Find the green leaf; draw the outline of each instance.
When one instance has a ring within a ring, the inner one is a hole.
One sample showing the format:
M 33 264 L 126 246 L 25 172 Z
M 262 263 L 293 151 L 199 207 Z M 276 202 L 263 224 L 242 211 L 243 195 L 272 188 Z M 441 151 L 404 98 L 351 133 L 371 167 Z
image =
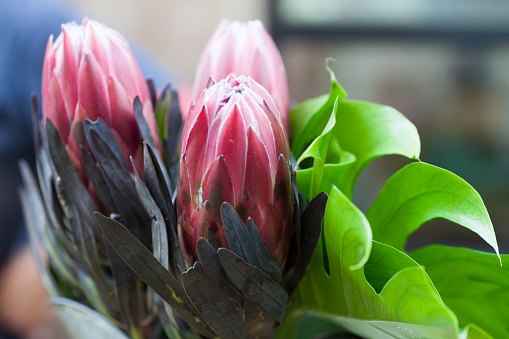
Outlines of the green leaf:
M 465 181 L 449 171 L 424 163 L 417 162 L 408 165 L 393 175 L 384 186 L 366 215 L 371 225 L 374 239 L 402 250 L 409 235 L 427 221 L 438 218 L 444 218 L 461 225 L 473 231 L 479 235 L 499 253 L 497 242 L 491 221 L 487 211 L 479 194 Z
M 493 339 L 490 335 L 480 328 L 472 324 L 468 324 L 461 332 L 459 338 L 462 339 Z
M 344 185 L 337 185 L 348 197 L 352 196 L 356 180 L 359 174 L 372 160 L 383 155 L 396 154 L 415 159 L 419 158 L 420 150 L 420 142 L 417 130 L 413 124 L 394 108 L 374 103 L 350 100 L 345 99 L 346 94 L 338 83 L 333 72 L 329 69 L 331 76 L 331 90 L 329 94 L 305 101 L 292 110 L 291 119 L 292 140 L 291 147 L 294 156 L 299 157 L 327 126 L 331 113 L 337 100 L 337 108 L 336 123 L 333 131 L 332 138 L 343 150 L 353 154 L 349 159 L 341 162 L 353 162 L 344 179 L 342 178 Z M 326 178 L 333 178 L 330 174 Z M 354 158 L 358 160 L 353 163 Z
M 305 196 L 309 201 L 320 192 L 330 192 L 333 186 L 342 187 L 349 171 L 356 158 L 349 152 L 342 151 L 339 144 L 333 134 L 333 129 L 336 124 L 336 119 L 338 100 L 336 98 L 329 120 L 321 133 L 300 156 L 296 163 L 299 165 L 306 159 L 313 159 L 313 166 L 310 168 L 302 169 L 297 171 L 297 181 L 299 189 Z
M 417 160 L 420 154 L 420 139 L 416 128 L 407 118 L 394 108 L 387 106 L 368 102 L 348 100 L 342 100 L 338 106 L 337 123 L 333 132 L 343 149 L 353 154 L 357 160 L 351 169 L 342 191 L 351 199 L 358 174 L 373 160 L 384 155 L 396 154 Z
M 170 107 L 172 99 L 172 95 L 171 88 L 167 85 L 162 92 L 159 100 L 157 101 L 155 111 L 156 122 L 161 140 L 166 140 L 168 137 L 168 124 L 170 113 Z
M 82 304 L 66 298 L 57 297 L 55 298 L 50 298 L 49 303 L 58 316 L 71 338 L 76 339 L 100 338 L 123 339 L 129 338 L 122 332 L 105 317 Z
M 294 107 L 291 111 L 290 126 L 292 140 L 291 141 L 291 150 L 297 158 L 318 135 L 319 131 L 322 131 L 327 124 L 334 105 L 336 100 L 340 100 L 346 97 L 346 93 L 337 81 L 334 72 L 329 68 L 327 68 L 331 78 L 331 87 L 330 94 L 321 96 L 307 100 Z
M 405 254 L 387 245 L 371 241 L 371 232 L 367 219 L 346 197 L 340 190 L 334 188 L 330 195 L 325 214 L 322 241 L 318 246 L 307 273 L 295 293 L 290 307 L 278 335 L 282 337 L 289 337 L 298 326 L 299 316 L 312 313 L 342 326 L 359 335 L 369 337 L 410 337 L 414 336 L 450 338 L 457 337 L 457 321 L 454 315 L 444 304 L 426 273 L 419 265 Z M 383 287 L 380 293 L 376 292 L 367 280 L 364 270 L 366 262 L 371 268 L 371 278 L 382 280 Z M 368 259 L 373 248 L 373 259 Z
M 455 248 L 438 245 L 432 245 L 409 254 L 420 264 L 424 266 L 426 271 L 434 283 L 445 303 L 456 313 L 460 326 L 466 326 L 470 324 L 476 324 L 495 338 L 509 338 L 509 255 L 501 255 L 502 267 L 496 255 L 464 248 Z

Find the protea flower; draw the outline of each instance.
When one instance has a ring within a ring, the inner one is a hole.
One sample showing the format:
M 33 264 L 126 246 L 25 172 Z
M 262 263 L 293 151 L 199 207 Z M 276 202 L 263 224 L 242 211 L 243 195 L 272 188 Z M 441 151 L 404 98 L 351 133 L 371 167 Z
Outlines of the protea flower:
M 84 18 L 82 26 L 74 22 L 62 24 L 62 32 L 54 42 L 51 35 L 49 39 L 44 60 L 42 82 L 42 109 L 44 122 L 48 117 L 57 128 L 65 144 L 74 166 L 83 179 L 83 163 L 81 157 L 80 146 L 86 144 L 83 128 L 85 118 L 95 122 L 99 117 L 109 126 L 126 160 L 126 164 L 131 167 L 129 157 L 141 153 L 141 135 L 133 113 L 133 99 L 138 96 L 143 106 L 143 114 L 153 137 L 158 142 L 154 115 L 148 87 L 144 77 L 130 49 L 127 41 L 117 32 L 95 21 Z
M 268 92 L 251 77 L 230 75 L 216 84 L 212 81 L 191 109 L 182 135 L 180 177 L 177 187 L 178 210 L 184 242 L 183 246 L 188 255 L 195 253 L 198 237 L 207 237 L 208 226 L 214 230 L 218 238 L 220 246 L 228 247 L 220 215 L 221 203 L 228 202 L 234 207 L 244 223 L 250 218 L 255 222 L 264 244 L 274 257 L 283 264 L 287 255 L 291 228 L 293 195 L 290 177 L 290 155 L 288 142 L 281 120 L 280 114 Z
M 147 287 L 107 244 L 103 234 L 93 218 L 94 211 L 100 211 L 122 222 L 128 222 L 130 234 L 136 236 L 145 248 L 152 248 L 151 220 L 137 192 L 133 176 L 139 179 L 131 164 L 130 155 L 137 161 L 136 169 L 143 168 L 143 138 L 155 152 L 160 144 L 157 134 L 152 99 L 155 91 L 150 90 L 130 50 L 127 42 L 120 34 L 105 26 L 85 18 L 82 25 L 67 23 L 62 26 L 62 32 L 55 41 L 50 37 L 47 46 L 43 69 L 42 90 L 42 106 L 44 122 L 38 129 L 41 145 L 36 146 L 38 185 L 25 164 L 21 165 L 24 181 L 22 201 L 33 249 L 47 249 L 40 257 L 48 257 L 48 267 L 39 266 L 51 295 L 71 299 L 86 304 L 109 319 L 133 338 L 152 337 L 155 332 L 160 333 L 147 318 L 155 318 L 154 306 L 146 303 Z M 166 139 L 177 138 L 176 127 L 169 128 L 169 121 L 180 120 L 173 106 L 178 106 L 178 101 L 171 101 L 171 88 L 167 87 L 164 103 L 158 102 L 154 107 L 160 107 Z M 32 98 L 33 116 L 37 115 L 36 98 Z
M 192 98 L 196 101 L 207 84 L 210 75 L 216 81 L 223 79 L 230 73 L 249 76 L 265 88 L 273 98 L 276 106 L 280 112 L 283 125 L 287 128 L 289 116 L 289 94 L 285 68 L 280 54 L 273 40 L 259 20 L 243 22 L 223 20 L 210 39 L 201 57 L 196 73 Z

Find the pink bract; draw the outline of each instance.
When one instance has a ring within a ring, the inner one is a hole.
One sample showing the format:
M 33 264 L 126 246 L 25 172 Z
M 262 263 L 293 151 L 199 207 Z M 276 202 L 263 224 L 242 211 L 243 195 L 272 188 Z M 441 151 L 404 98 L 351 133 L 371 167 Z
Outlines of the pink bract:
M 117 32 L 98 22 L 85 18 L 81 26 L 74 22 L 62 25 L 62 32 L 53 42 L 53 36 L 49 37 L 44 60 L 42 82 L 42 109 L 44 122 L 48 117 L 57 128 L 66 145 L 69 154 L 83 179 L 81 154 L 80 147 L 86 143 L 83 132 L 83 120 L 88 119 L 94 121 L 100 118 L 110 127 L 124 155 L 127 165 L 131 168 L 129 157 L 139 153 L 141 135 L 133 113 L 133 100 L 138 95 L 143 105 L 143 113 L 154 139 L 158 142 L 155 120 L 148 87 L 144 77 L 130 49 L 128 42 Z
M 181 241 L 188 258 L 196 251 L 196 242 L 200 236 L 206 238 L 209 225 L 216 232 L 221 246 L 228 247 L 220 216 L 220 207 L 223 202 L 228 202 L 234 207 L 243 221 L 252 218 L 260 232 L 263 242 L 270 252 L 283 264 L 286 260 L 289 244 L 292 219 L 293 199 L 290 175 L 291 167 L 288 140 L 276 107 L 269 93 L 259 84 L 250 77 L 230 75 L 217 83 L 210 82 L 208 89 L 204 90 L 195 105 L 191 107 L 182 136 L 177 208 L 180 222 Z
M 289 109 L 289 94 L 286 73 L 282 58 L 275 43 L 260 21 L 249 21 L 245 23 L 234 21 L 223 20 L 210 39 L 201 57 L 196 73 L 193 91 L 193 99 L 196 101 L 207 84 L 210 76 L 216 81 L 223 79 L 231 73 L 238 75 L 246 75 L 252 78 L 266 89 L 272 97 L 281 115 L 281 120 L 284 126 L 288 129 Z

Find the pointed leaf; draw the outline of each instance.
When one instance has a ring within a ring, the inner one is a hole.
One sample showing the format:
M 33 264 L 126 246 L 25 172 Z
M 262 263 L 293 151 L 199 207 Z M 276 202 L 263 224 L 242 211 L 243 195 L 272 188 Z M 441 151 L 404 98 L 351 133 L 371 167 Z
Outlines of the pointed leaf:
M 282 287 L 268 275 L 259 269 L 249 264 L 232 252 L 221 247 L 218 252 L 220 262 L 224 268 L 228 277 L 236 287 L 244 293 L 249 299 L 255 303 L 262 309 L 269 314 L 270 317 L 280 322 L 283 318 L 288 300 L 288 295 Z
M 301 222 L 302 226 L 300 238 L 301 240 L 299 257 L 295 265 L 292 270 L 285 274 L 285 279 L 283 284 L 288 293 L 291 295 L 298 285 L 304 276 L 311 261 L 321 235 L 322 227 L 322 222 L 328 197 L 326 193 L 320 193 L 308 204 L 301 217 Z
M 154 142 L 153 138 L 148 125 L 144 117 L 143 112 L 143 105 L 140 100 L 138 96 L 136 96 L 133 102 L 133 109 L 135 118 L 143 139 L 152 149 L 157 149 Z
M 255 250 L 259 260 L 260 268 L 278 283 L 281 281 L 282 275 L 282 269 L 281 265 L 276 258 L 272 256 L 268 250 L 264 245 L 259 232 L 253 220 L 254 219 L 249 218 L 246 225 L 250 238 Z
M 157 259 L 151 254 L 149 250 L 134 237 L 129 232 L 124 226 L 111 219 L 104 216 L 99 213 L 94 213 L 94 217 L 108 239 L 117 252 L 131 268 L 141 278 L 160 296 L 187 322 L 202 334 L 209 337 L 213 335 L 201 317 L 197 312 L 186 294 L 183 288 L 173 275 L 161 265 Z
M 312 171 L 308 169 L 305 173 L 307 174 L 306 180 L 306 185 L 299 180 L 301 176 L 299 174 L 300 171 L 297 172 L 297 178 L 300 189 L 309 200 L 318 194 L 324 172 L 324 166 L 326 161 L 333 130 L 336 123 L 336 119 L 338 100 L 337 98 L 330 113 L 330 117 L 322 132 L 299 157 L 297 161 L 297 166 L 304 160 L 311 157 L 313 161 Z M 340 187 L 343 184 L 342 181 Z
M 135 185 L 141 202 L 152 220 L 152 241 L 153 253 L 157 260 L 167 269 L 169 269 L 169 255 L 168 240 L 165 222 L 161 212 L 157 205 L 150 194 L 149 190 L 140 178 L 138 173 L 135 169 Z M 177 276 L 178 271 L 173 270 L 173 274 Z
M 418 159 L 420 152 L 420 140 L 416 127 L 403 115 L 392 107 L 368 102 L 349 100 L 342 100 L 338 106 L 338 114 L 334 134 L 342 148 L 356 156 L 356 161 L 350 170 L 345 185 L 342 189 L 348 197 L 352 196 L 357 177 L 364 168 L 373 160 L 381 156 L 395 154 L 404 156 L 413 159 Z
M 224 269 L 221 265 L 217 252 L 208 241 L 203 238 L 200 238 L 197 243 L 197 248 L 200 261 L 204 270 L 212 281 L 232 299 L 239 305 L 243 305 L 243 296 L 236 288 L 228 278 Z
M 247 334 L 243 320 L 237 308 L 228 296 L 212 281 L 204 270 L 199 262 L 187 271 L 183 273 L 182 279 L 187 294 L 197 309 L 212 329 L 216 332 L 219 337 L 226 338 L 247 338 Z
M 253 266 L 260 267 L 259 259 L 246 227 L 233 207 L 229 203 L 225 202 L 221 206 L 221 215 L 225 234 L 230 248 L 233 252 Z
M 418 162 L 406 166 L 391 177 L 384 186 L 366 215 L 372 227 L 374 239 L 401 249 L 405 246 L 407 237 L 427 221 L 438 218 L 445 218 L 461 225 L 475 232 L 494 248 L 498 255 L 498 246 L 492 224 L 485 206 L 479 194 L 465 181 L 449 171 L 427 164 Z

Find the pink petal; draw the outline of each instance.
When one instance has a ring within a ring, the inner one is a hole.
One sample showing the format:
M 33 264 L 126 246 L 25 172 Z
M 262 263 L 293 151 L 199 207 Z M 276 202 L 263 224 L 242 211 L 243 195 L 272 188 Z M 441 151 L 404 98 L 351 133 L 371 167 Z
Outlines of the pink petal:
M 267 205 L 273 203 L 273 189 L 271 169 L 268 165 L 269 163 L 269 157 L 265 145 L 251 127 L 248 127 L 247 134 L 248 145 L 247 154 L 247 159 L 243 192 L 244 194 L 248 192 L 258 201 L 262 209 L 265 210 Z
M 138 126 L 133 112 L 132 103 L 127 93 L 124 88 L 115 77 L 110 77 L 108 84 L 108 92 L 110 101 L 111 115 L 111 122 L 110 126 L 117 132 L 122 140 L 122 143 L 126 145 L 127 154 L 132 155 L 138 147 L 141 138 Z
M 75 52 L 73 44 L 65 25 L 62 27 L 63 45 L 63 67 L 60 79 L 60 84 L 63 89 L 65 100 L 66 108 L 69 115 L 68 118 L 71 119 L 76 107 L 77 101 L 77 70 L 78 66 L 77 65 L 78 61 Z
M 46 93 L 46 97 L 43 98 L 43 108 L 45 112 L 45 116 L 51 120 L 59 132 L 64 142 L 67 140 L 70 130 L 70 123 L 67 114 L 62 92 L 55 75 L 50 78 L 49 84 L 45 84 L 46 86 L 44 90 Z
M 215 147 L 215 151 L 213 154 L 209 148 L 207 158 L 214 154 L 214 158 L 219 156 L 223 156 L 226 164 L 230 170 L 233 187 L 234 191 L 240 195 L 242 194 L 246 164 L 247 140 L 246 130 L 241 110 L 237 104 L 234 104 L 230 111 L 226 116 L 222 123 L 219 134 L 216 140 L 212 139 L 210 140 Z M 212 145 L 209 141 L 208 145 Z
M 235 195 L 234 188 L 232 183 L 231 174 L 223 156 L 219 156 L 214 162 L 203 177 L 202 184 L 198 191 L 195 191 L 194 199 L 199 201 L 202 205 L 204 201 L 209 201 L 213 216 L 217 219 L 217 224 L 221 224 L 220 217 L 220 207 L 223 202 L 228 202 L 234 206 L 235 206 Z
M 194 195 L 194 192 L 200 184 L 205 170 L 204 167 L 204 155 L 208 132 L 208 122 L 207 111 L 205 107 L 203 107 L 193 124 L 190 125 L 187 138 L 183 136 L 182 156 L 185 156 L 189 165 L 188 167 L 188 171 L 190 182 L 190 186 L 193 190 L 192 195 Z M 184 145 L 184 139 L 186 143 Z
M 90 54 L 84 53 L 80 65 L 78 72 L 78 101 L 84 108 L 87 112 L 88 118 L 94 121 L 101 117 L 107 124 L 111 124 L 111 115 L 110 110 L 107 80 L 99 64 L 94 56 Z

